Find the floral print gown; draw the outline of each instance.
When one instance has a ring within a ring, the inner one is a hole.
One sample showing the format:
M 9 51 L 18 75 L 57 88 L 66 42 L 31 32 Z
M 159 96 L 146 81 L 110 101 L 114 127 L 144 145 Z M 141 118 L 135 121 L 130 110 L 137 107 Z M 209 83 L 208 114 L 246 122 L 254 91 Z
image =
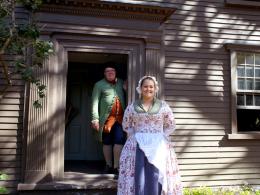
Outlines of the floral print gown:
M 162 195 L 182 195 L 182 186 L 176 156 L 171 144 L 168 140 L 169 135 L 175 130 L 175 120 L 171 109 L 165 101 L 160 101 L 160 106 L 157 112 L 153 113 L 149 112 L 139 112 L 135 109 L 134 102 L 126 108 L 123 121 L 123 129 L 127 132 L 128 138 L 121 153 L 120 160 L 120 166 L 118 182 L 118 195 L 135 195 L 135 185 L 134 181 L 135 171 L 135 163 L 136 147 L 138 142 L 140 148 L 144 153 L 150 163 L 154 165 L 159 171 L 159 181 L 162 185 Z

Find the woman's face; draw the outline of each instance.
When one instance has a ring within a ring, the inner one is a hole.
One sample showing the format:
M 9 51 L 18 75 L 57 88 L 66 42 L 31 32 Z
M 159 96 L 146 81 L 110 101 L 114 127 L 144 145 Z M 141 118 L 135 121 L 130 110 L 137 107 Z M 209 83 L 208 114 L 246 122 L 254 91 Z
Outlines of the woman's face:
M 153 80 L 149 79 L 145 79 L 142 84 L 141 87 L 141 94 L 143 98 L 153 98 L 155 95 L 155 84 Z

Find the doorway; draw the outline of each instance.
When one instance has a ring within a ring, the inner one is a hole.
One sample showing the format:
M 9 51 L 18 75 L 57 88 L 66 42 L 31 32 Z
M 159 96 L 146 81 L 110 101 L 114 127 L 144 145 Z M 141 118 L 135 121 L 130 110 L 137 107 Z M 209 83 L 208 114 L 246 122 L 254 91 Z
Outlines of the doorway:
M 94 84 L 99 80 L 103 78 L 103 70 L 104 64 L 111 61 L 115 63 L 117 70 L 117 77 L 121 78 L 125 80 L 127 77 L 127 71 L 128 55 L 124 54 L 101 53 L 81 52 L 68 52 L 68 63 L 67 86 L 66 106 L 65 151 L 65 172 L 68 171 L 90 173 L 101 173 L 103 168 L 104 162 L 101 143 L 97 141 L 96 133 L 94 131 L 91 127 L 91 97 Z

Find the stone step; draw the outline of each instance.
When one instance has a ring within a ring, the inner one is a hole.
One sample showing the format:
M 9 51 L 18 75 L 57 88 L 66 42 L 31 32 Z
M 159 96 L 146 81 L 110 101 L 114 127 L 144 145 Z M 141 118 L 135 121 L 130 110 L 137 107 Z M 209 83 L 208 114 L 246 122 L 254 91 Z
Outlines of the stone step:
M 63 180 L 42 183 L 32 184 L 22 183 L 18 184 L 18 191 L 20 195 L 58 195 L 115 195 L 117 187 L 117 180 L 115 180 L 113 174 L 88 174 L 76 172 L 66 172 Z

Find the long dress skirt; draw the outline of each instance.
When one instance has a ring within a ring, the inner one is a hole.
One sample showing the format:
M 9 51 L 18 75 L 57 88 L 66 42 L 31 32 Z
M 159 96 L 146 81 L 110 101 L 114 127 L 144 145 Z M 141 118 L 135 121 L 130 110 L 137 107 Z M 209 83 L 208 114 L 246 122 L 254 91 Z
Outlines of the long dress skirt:
M 159 171 L 155 166 L 150 163 L 144 153 L 140 148 L 138 144 L 137 145 L 136 152 L 135 171 L 135 195 L 161 195 L 161 193 L 162 187 L 158 180 L 159 180 Z

